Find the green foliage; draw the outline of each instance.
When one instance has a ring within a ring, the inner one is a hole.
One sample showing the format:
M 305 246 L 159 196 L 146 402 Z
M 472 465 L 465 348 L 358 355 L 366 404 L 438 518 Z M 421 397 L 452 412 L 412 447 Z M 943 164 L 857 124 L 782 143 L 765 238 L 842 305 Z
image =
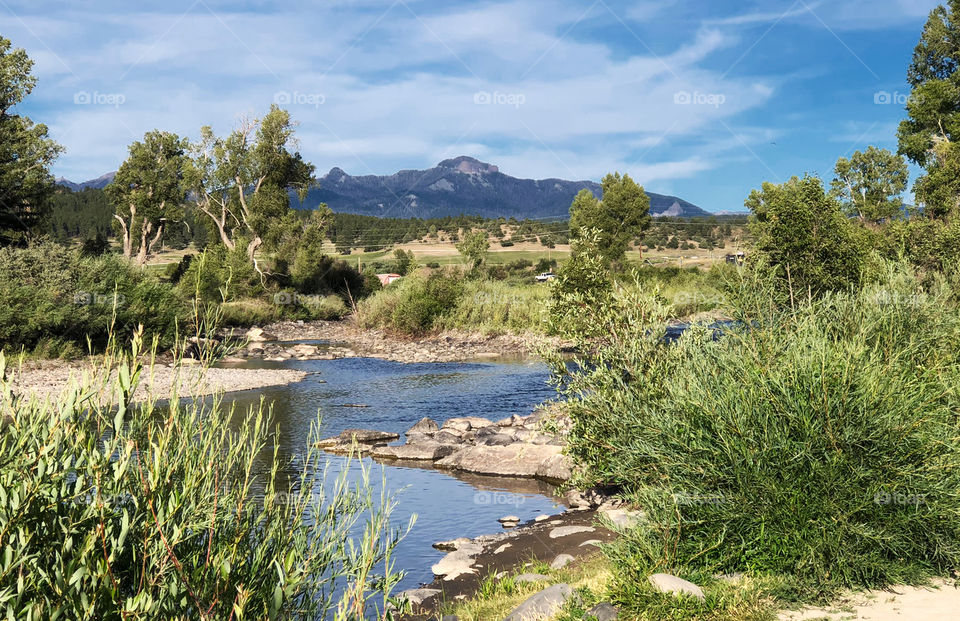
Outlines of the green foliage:
M 396 249 L 394 252 L 396 272 L 402 276 L 407 274 L 414 269 L 416 264 L 414 255 L 412 251 L 405 251 L 402 249 Z
M 185 170 L 188 166 L 186 152 L 189 142 L 174 134 L 155 130 L 145 134 L 142 142 L 136 141 L 129 148 L 129 157 L 121 165 L 113 181 L 105 190 L 115 206 L 115 222 L 121 234 L 123 253 L 127 259 L 132 258 L 136 250 L 137 263 L 142 266 L 162 241 L 164 230 L 167 226 L 183 219 L 183 203 L 186 197 Z
M 225 302 L 243 298 L 261 296 L 266 291 L 242 248 L 229 249 L 222 245 L 215 245 L 201 253 L 196 259 L 191 261 L 180 279 L 179 290 L 185 298 L 197 296 L 205 302 Z
M 172 344 L 177 322 L 184 315 L 182 302 L 169 288 L 152 277 L 135 270 L 114 254 L 87 258 L 78 248 L 68 248 L 49 242 L 31 244 L 26 247 L 0 249 L 0 297 L 4 302 L 0 307 L 0 347 L 10 350 L 25 348 L 30 349 L 50 339 L 56 340 L 53 347 L 49 342 L 42 347 L 47 354 L 78 353 L 86 348 L 87 338 L 96 347 L 104 347 L 112 327 L 120 334 L 129 334 L 141 323 L 150 337 L 158 337 L 163 344 Z
M 570 224 L 571 236 L 575 238 L 584 235 L 590 228 L 598 231 L 597 247 L 606 264 L 622 260 L 631 243 L 640 237 L 650 223 L 649 206 L 649 199 L 642 187 L 638 185 L 626 174 L 613 173 L 605 176 L 602 182 L 603 200 L 598 200 L 587 188 L 579 192 L 570 207 Z
M 490 245 L 487 233 L 483 231 L 472 231 L 464 234 L 461 241 L 456 244 L 456 248 L 463 258 L 474 272 L 482 266 L 488 255 Z
M 839 202 L 825 193 L 821 181 L 814 177 L 806 176 L 802 178 L 793 177 L 788 182 L 778 185 L 765 182 L 760 190 L 753 190 L 745 203 L 753 214 L 750 224 L 755 259 L 776 270 L 783 290 L 789 290 L 792 296 L 799 297 L 817 296 L 829 291 L 843 290 L 856 285 L 860 282 L 865 252 L 865 242 L 860 232 L 843 214 Z
M 54 189 L 54 180 L 49 169 L 63 148 L 48 137 L 47 126 L 35 123 L 29 118 L 16 113 L 16 109 L 33 90 L 37 81 L 32 73 L 33 63 L 22 48 L 12 48 L 12 42 L 0 36 L 0 243 L 22 239 L 30 235 L 46 211 L 48 200 Z
M 839 158 L 835 167 L 835 177 L 831 184 L 831 195 L 842 201 L 845 211 L 848 215 L 858 217 L 861 221 L 877 223 L 900 215 L 903 204 L 901 195 L 906 188 L 908 177 L 907 165 L 901 156 L 894 154 L 887 150 L 869 146 L 865 152 L 856 151 L 849 160 L 843 157 Z
M 137 363 L 139 339 L 134 339 L 134 349 L 113 367 L 104 365 L 95 383 L 72 384 L 63 398 L 48 404 L 14 398 L 0 354 L 0 406 L 6 425 L 0 437 L 0 595 L 0 608 L 12 619 L 75 619 L 305 619 L 334 618 L 340 621 L 363 618 L 372 596 L 387 595 L 399 577 L 390 570 L 390 554 L 402 533 L 389 525 L 390 497 L 373 498 L 367 476 L 354 487 L 341 478 L 331 485 L 324 480 L 321 453 L 308 442 L 295 467 L 272 451 L 274 427 L 263 407 L 240 414 L 219 400 L 187 399 L 171 394 L 167 408 L 156 407 L 153 398 L 135 406 L 130 401 L 145 370 Z M 386 562 L 386 575 L 374 576 L 373 569 Z
M 912 89 L 907 105 L 908 118 L 901 122 L 898 130 L 899 150 L 913 162 L 926 169 L 926 174 L 917 179 L 914 190 L 917 199 L 928 217 L 942 218 L 955 211 L 960 199 L 960 152 L 955 144 L 960 136 L 960 111 L 956 103 L 960 98 L 960 74 L 956 73 L 960 54 L 960 25 L 957 21 L 960 4 L 957 0 L 950 0 L 947 4 L 936 7 L 930 15 L 914 53 L 907 77 Z
M 758 576 L 786 576 L 795 595 L 820 596 L 844 587 L 876 587 L 950 573 L 960 567 L 960 528 L 952 517 L 960 510 L 960 439 L 955 432 L 960 366 L 953 343 L 960 339 L 960 314 L 943 284 L 925 290 L 905 267 L 888 267 L 879 283 L 860 291 L 826 295 L 791 312 L 776 303 L 778 284 L 745 271 L 731 284 L 729 314 L 742 323 L 717 340 L 705 329 L 693 329 L 671 347 L 661 343 L 668 311 L 653 294 L 639 286 L 618 289 L 607 304 L 592 311 L 600 330 L 589 343 L 570 331 L 585 352 L 573 364 L 555 359 L 556 378 L 568 396 L 573 425 L 570 452 L 582 469 L 579 484 L 613 484 L 645 511 L 645 520 L 615 557 L 625 583 L 639 583 L 651 569 L 700 577 L 737 572 Z
M 589 335 L 598 327 L 594 322 L 594 311 L 606 304 L 613 290 L 612 282 L 601 246 L 601 234 L 595 228 L 581 232 L 581 237 L 574 239 L 572 245 L 573 252 L 570 260 L 563 264 L 551 285 L 552 295 L 549 310 L 549 324 L 551 332 L 577 334 L 583 336 Z
M 390 320 L 393 327 L 401 332 L 411 334 L 420 334 L 430 331 L 438 317 L 454 308 L 462 291 L 462 284 L 458 281 L 440 274 L 432 274 L 425 277 L 409 277 L 401 281 L 401 292 L 392 311 Z

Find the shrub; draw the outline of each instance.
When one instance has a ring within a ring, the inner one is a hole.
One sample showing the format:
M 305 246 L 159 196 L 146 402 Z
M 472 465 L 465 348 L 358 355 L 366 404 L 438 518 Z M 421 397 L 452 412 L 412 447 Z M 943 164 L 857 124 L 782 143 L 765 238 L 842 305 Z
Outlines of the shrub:
M 167 410 L 155 406 L 152 400 L 134 407 L 129 401 L 144 370 L 134 362 L 140 353 L 135 339 L 131 357 L 122 359 L 117 369 L 99 368 L 100 382 L 71 385 L 63 399 L 49 403 L 13 399 L 0 355 L 0 415 L 9 422 L 0 435 L 0 546 L 6 552 L 0 574 L 0 601 L 9 618 L 290 619 L 363 619 L 369 596 L 388 593 L 398 577 L 390 571 L 389 556 L 400 534 L 389 526 L 390 497 L 373 498 L 367 477 L 354 487 L 341 478 L 334 486 L 325 485 L 319 451 L 308 441 L 295 466 L 269 449 L 274 428 L 263 408 L 240 414 L 217 399 L 180 399 L 172 393 Z M 370 581 L 373 569 L 386 563 L 386 575 Z
M 452 275 L 447 275 L 441 272 L 430 273 L 420 270 L 392 284 L 368 299 L 363 301 L 360 308 L 360 323 L 367 327 L 383 327 L 410 334 L 421 334 L 433 329 L 435 320 L 443 314 L 453 309 L 461 295 L 463 286 L 460 280 Z
M 948 573 L 960 566 L 960 526 L 954 517 L 960 510 L 960 439 L 956 432 L 960 362 L 954 344 L 960 340 L 960 316 L 943 288 L 925 292 L 902 274 L 858 293 L 834 294 L 786 313 L 769 304 L 770 283 L 744 282 L 744 290 L 756 297 L 751 304 L 737 297 L 734 311 L 742 323 L 717 340 L 705 330 L 693 330 L 672 347 L 661 344 L 666 308 L 639 287 L 623 289 L 593 315 L 603 337 L 594 355 L 580 357 L 570 375 L 565 361 L 556 361 L 557 378 L 571 397 L 571 452 L 583 469 L 581 482 L 619 486 L 645 510 L 646 520 L 616 551 L 624 584 L 641 581 L 654 567 L 699 576 L 736 572 L 790 576 L 801 595 L 821 594 L 843 587 L 874 587 Z
M 151 276 L 133 269 L 118 256 L 108 254 L 97 257 L 85 257 L 79 249 L 63 247 L 50 241 L 19 248 L 0 248 L 0 331 L 0 348 L 32 348 L 42 343 L 43 354 L 75 353 L 86 347 L 88 337 L 95 347 L 103 347 L 112 328 L 119 334 L 131 334 L 137 325 L 142 324 L 148 335 L 158 337 L 164 345 L 172 343 L 178 319 L 182 319 L 183 305 L 171 289 Z

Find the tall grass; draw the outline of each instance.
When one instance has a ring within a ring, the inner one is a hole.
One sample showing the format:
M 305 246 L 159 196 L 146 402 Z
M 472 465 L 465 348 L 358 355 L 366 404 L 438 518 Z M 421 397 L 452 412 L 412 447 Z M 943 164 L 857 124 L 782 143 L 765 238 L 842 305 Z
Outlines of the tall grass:
M 104 368 L 71 386 L 63 397 L 52 402 L 17 398 L 5 378 L 0 384 L 0 407 L 4 425 L 0 433 L 0 611 L 10 619 L 317 619 L 330 615 L 342 620 L 362 618 L 367 608 L 387 609 L 370 601 L 371 595 L 387 596 L 397 579 L 389 557 L 401 533 L 389 526 L 390 499 L 372 499 L 369 485 L 349 486 L 344 478 L 326 487 L 320 454 L 309 446 L 295 466 L 277 456 L 269 410 L 262 406 L 247 412 L 235 411 L 221 400 L 179 399 L 175 391 L 164 408 L 151 398 L 137 404 L 130 402 L 142 374 L 140 338 L 134 337 L 132 352 L 105 357 Z M 0 353 L 0 377 L 5 377 L 4 360 Z
M 743 323 L 717 340 L 704 330 L 692 330 L 673 347 L 660 344 L 667 310 L 643 287 L 619 289 L 610 308 L 592 310 L 605 338 L 573 368 L 558 363 L 557 377 L 572 400 L 571 451 L 582 468 L 581 483 L 617 485 L 645 511 L 645 522 L 611 550 L 618 567 L 617 590 L 626 605 L 639 605 L 631 593 L 654 571 L 672 571 L 701 581 L 717 574 L 740 572 L 784 579 L 792 597 L 820 597 L 845 587 L 873 587 L 943 575 L 960 568 L 960 431 L 958 427 L 960 372 L 960 316 L 945 285 L 922 291 L 915 279 L 893 269 L 881 283 L 853 293 L 829 294 L 819 301 L 798 302 L 792 312 L 763 281 L 746 278 L 729 292 L 728 313 Z

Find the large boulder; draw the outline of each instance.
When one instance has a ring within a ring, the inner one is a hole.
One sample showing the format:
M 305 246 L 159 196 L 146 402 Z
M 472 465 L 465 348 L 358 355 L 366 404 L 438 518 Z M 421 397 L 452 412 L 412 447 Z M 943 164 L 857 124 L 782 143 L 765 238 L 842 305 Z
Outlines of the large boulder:
M 479 474 L 534 478 L 549 475 L 555 480 L 566 480 L 557 478 L 565 473 L 569 479 L 569 466 L 561 469 L 563 455 L 559 446 L 547 445 L 512 444 L 505 446 L 468 446 L 436 462 L 436 467 L 469 472 Z

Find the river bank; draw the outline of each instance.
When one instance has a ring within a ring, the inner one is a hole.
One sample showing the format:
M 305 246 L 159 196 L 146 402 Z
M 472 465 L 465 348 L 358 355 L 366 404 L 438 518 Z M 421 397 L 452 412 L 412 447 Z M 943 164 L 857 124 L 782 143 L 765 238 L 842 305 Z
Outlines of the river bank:
M 393 334 L 381 330 L 360 328 L 351 318 L 340 321 L 285 321 L 233 332 L 230 336 L 250 339 L 248 346 L 237 354 L 241 358 L 288 359 L 292 358 L 323 359 L 346 357 L 371 357 L 400 362 L 449 362 L 531 356 L 541 344 L 559 345 L 554 339 L 534 332 L 519 334 L 484 334 L 475 332 L 454 330 L 416 337 Z M 311 350 L 309 342 L 326 341 L 334 346 Z M 297 350 L 291 348 L 296 341 L 307 341 Z

